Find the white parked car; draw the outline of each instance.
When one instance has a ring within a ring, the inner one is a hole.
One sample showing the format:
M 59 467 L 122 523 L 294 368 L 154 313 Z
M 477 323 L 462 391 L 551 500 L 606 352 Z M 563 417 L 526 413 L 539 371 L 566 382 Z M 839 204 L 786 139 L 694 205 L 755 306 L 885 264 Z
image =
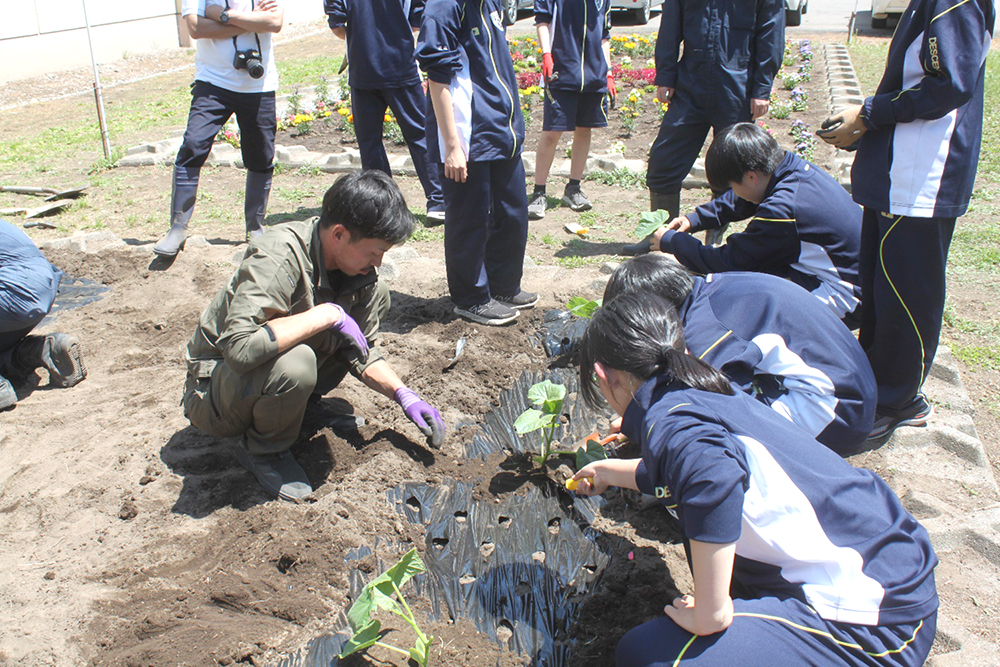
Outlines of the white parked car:
M 786 10 L 785 16 L 786 22 L 786 26 L 799 26 L 801 23 L 802 15 L 807 13 L 808 7 L 808 0 L 785 0 Z
M 655 7 L 662 5 L 664 0 L 611 0 L 611 10 L 623 10 L 628 11 L 634 23 L 640 25 L 644 25 L 649 22 L 651 10 Z
M 895 15 L 898 21 L 899 16 L 905 11 L 909 3 L 908 0 L 872 0 L 872 7 L 871 22 L 872 28 L 879 29 L 886 28 L 888 19 L 890 15 Z

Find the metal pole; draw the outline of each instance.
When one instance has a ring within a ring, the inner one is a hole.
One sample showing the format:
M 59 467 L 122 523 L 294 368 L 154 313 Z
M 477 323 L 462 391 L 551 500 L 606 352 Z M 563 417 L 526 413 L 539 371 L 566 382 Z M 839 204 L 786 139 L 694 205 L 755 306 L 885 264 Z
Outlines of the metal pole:
M 87 15 L 86 0 L 81 0 L 88 39 L 89 46 L 94 78 L 94 90 L 103 148 L 106 159 L 111 160 L 111 148 L 106 124 L 104 106 L 97 64 L 93 46 L 90 23 Z
M 861 0 L 855 0 L 855 4 L 848 25 L 848 31 L 846 43 L 849 47 L 856 27 L 858 10 L 858 6 Z

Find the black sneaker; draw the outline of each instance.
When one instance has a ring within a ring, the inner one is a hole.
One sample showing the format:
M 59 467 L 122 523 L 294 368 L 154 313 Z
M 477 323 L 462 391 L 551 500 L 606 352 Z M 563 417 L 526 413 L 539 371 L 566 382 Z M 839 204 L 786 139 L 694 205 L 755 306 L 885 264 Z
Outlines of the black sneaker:
M 260 456 L 251 454 L 247 448 L 245 435 L 237 445 L 235 454 L 239 463 L 253 474 L 266 491 L 286 501 L 299 502 L 314 492 L 304 471 L 291 454 L 287 451 L 272 455 Z
M 582 192 L 579 188 L 573 188 L 567 187 L 564 192 L 562 203 L 574 211 L 579 212 L 590 210 L 592 206 L 589 200 Z
M 867 441 L 879 440 L 887 438 L 900 426 L 925 426 L 933 413 L 933 408 L 923 395 L 917 395 L 909 405 L 899 411 L 892 414 L 884 414 L 877 411 L 872 431 L 868 437 Z
M 528 216 L 530 220 L 538 220 L 545 217 L 547 202 L 546 194 L 543 193 L 533 194 L 528 205 Z
M 513 296 L 494 296 L 495 300 L 502 304 L 518 310 L 533 308 L 537 303 L 539 299 L 539 294 L 522 290 Z
M 79 339 L 73 335 L 61 333 L 55 333 L 44 336 L 40 353 L 40 361 L 49 373 L 50 385 L 62 388 L 73 387 L 87 377 L 88 371 L 82 359 L 81 348 Z
M 506 324 L 516 319 L 519 314 L 517 310 L 494 299 L 490 299 L 488 302 L 464 308 L 455 307 L 454 312 L 458 315 L 481 324 L 495 326 Z

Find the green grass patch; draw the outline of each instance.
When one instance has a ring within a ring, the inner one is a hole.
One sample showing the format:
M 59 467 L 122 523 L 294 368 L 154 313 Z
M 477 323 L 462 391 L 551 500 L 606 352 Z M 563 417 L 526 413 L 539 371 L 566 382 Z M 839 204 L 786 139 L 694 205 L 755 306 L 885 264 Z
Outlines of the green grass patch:
M 619 168 L 612 172 L 600 171 L 593 171 L 587 175 L 585 180 L 599 183 L 610 186 L 616 186 L 625 189 L 646 189 L 645 181 L 646 177 L 645 172 L 636 172 L 626 168 Z
M 957 229 L 953 237 L 949 255 L 949 270 L 954 271 L 956 275 L 964 275 L 973 272 L 995 274 L 1000 273 L 1000 226 L 995 219 L 987 217 L 981 221 L 973 222 L 966 219 L 959 220 Z
M 580 268 L 597 264 L 601 264 L 610 260 L 609 256 L 603 255 L 595 256 L 581 256 L 559 257 L 554 258 L 556 264 L 564 268 Z
M 1000 347 L 996 346 L 985 346 L 967 345 L 952 341 L 950 345 L 953 354 L 969 367 L 978 370 L 987 370 L 1000 371 Z

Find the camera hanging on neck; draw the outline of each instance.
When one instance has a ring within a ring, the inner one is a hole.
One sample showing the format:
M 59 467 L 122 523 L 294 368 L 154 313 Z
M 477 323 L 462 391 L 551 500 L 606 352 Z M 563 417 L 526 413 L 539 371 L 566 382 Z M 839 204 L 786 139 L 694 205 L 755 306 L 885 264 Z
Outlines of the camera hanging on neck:
M 257 49 L 250 48 L 241 51 L 238 47 L 236 35 L 232 37 L 234 48 L 236 52 L 233 64 L 234 69 L 245 69 L 251 78 L 258 79 L 264 76 L 265 70 L 262 61 L 261 51 L 262 49 L 258 33 L 253 33 L 257 45 Z M 230 10 L 229 0 L 225 0 L 226 7 L 226 11 Z M 251 0 L 251 7 L 254 8 L 254 2 Z

